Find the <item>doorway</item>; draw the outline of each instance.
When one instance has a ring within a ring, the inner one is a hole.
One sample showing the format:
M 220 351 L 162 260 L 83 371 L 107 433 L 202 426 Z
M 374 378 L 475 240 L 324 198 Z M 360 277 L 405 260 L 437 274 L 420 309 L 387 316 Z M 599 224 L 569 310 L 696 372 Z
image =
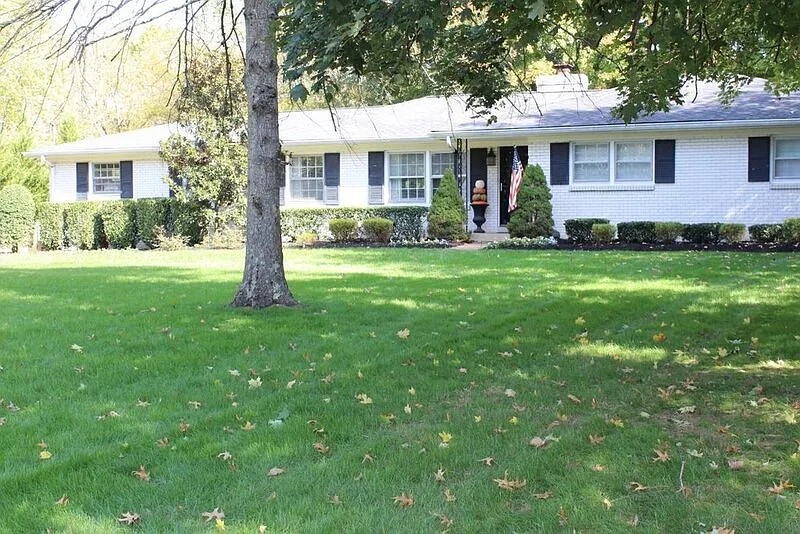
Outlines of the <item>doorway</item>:
M 499 148 L 499 205 L 500 209 L 499 218 L 499 222 L 500 226 L 505 226 L 508 222 L 510 217 L 508 212 L 509 202 L 509 195 L 514 146 L 504 146 Z M 517 146 L 517 152 L 524 169 L 528 161 L 528 145 Z

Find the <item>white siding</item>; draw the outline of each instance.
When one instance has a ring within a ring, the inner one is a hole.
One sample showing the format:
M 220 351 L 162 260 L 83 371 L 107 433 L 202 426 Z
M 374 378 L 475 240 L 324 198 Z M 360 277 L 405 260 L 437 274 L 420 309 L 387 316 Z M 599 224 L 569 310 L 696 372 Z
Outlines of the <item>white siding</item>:
M 70 202 L 76 200 L 76 163 L 60 163 L 54 165 L 51 172 L 50 193 L 50 202 Z
M 368 156 L 366 151 L 362 153 L 342 153 L 340 157 L 340 177 L 339 200 L 341 206 L 356 207 L 367 205 L 368 181 Z
M 145 160 L 139 160 L 133 159 L 133 192 L 134 198 L 152 198 L 167 197 L 169 193 L 169 188 L 165 180 L 168 174 L 168 168 L 166 163 L 154 158 Z M 54 163 L 51 173 L 50 194 L 50 202 L 69 202 L 76 201 L 76 162 Z M 91 168 L 93 163 L 105 163 L 118 161 L 105 158 L 101 160 L 82 159 L 81 162 L 90 162 L 90 174 L 88 200 L 107 200 L 118 199 L 120 195 L 100 195 L 94 194 L 91 180 Z
M 160 160 L 133 160 L 133 194 L 134 198 L 156 198 L 169 196 L 169 189 L 166 179 L 168 175 L 168 167 L 166 163 Z

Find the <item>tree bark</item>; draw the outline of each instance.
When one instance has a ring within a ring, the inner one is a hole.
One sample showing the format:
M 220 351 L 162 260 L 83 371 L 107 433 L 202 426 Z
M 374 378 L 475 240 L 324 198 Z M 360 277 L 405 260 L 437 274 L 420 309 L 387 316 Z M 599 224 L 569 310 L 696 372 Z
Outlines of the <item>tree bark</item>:
M 249 149 L 248 168 L 246 253 L 243 280 L 232 302 L 233 307 L 262 308 L 277 305 L 293 306 L 297 304 L 290 291 L 285 277 L 280 226 L 279 195 L 278 177 L 285 172 L 279 137 L 278 118 L 278 67 L 274 25 L 280 8 L 280 0 L 245 0 L 244 7 L 246 34 L 246 67 L 244 81 L 248 99 L 248 137 Z

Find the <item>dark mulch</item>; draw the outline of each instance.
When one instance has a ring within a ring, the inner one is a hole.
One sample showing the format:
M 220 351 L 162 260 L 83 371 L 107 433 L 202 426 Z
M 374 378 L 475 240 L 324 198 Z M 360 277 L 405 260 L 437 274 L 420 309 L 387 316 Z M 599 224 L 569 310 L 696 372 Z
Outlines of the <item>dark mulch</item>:
M 795 245 L 772 243 L 743 242 L 739 243 L 720 243 L 700 244 L 683 242 L 679 243 L 625 243 L 615 242 L 607 244 L 577 243 L 566 240 L 559 240 L 558 244 L 553 248 L 567 250 L 584 250 L 589 251 L 610 250 L 633 251 L 709 251 L 732 252 L 800 252 L 800 245 Z

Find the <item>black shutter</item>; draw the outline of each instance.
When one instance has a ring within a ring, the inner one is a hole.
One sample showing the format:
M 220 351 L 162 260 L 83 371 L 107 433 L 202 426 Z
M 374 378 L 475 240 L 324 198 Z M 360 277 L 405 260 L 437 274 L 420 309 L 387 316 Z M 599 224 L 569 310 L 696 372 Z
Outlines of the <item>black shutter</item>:
M 570 143 L 550 143 L 550 185 L 569 185 L 570 157 Z
M 324 156 L 324 181 L 326 187 L 338 187 L 340 184 L 340 153 L 326 153 Z
M 769 182 L 770 178 L 770 148 L 771 142 L 770 137 L 750 137 L 748 140 L 748 182 Z
M 133 198 L 133 161 L 120 161 L 120 184 L 121 198 L 125 199 L 129 199 Z
M 76 192 L 79 194 L 88 194 L 88 183 L 89 163 L 76 163 Z
M 675 140 L 655 140 L 655 183 L 662 184 L 675 183 Z
M 488 177 L 487 158 L 488 150 L 485 148 L 474 148 L 470 150 L 470 191 L 474 188 L 477 180 L 483 180 L 486 184 L 487 191 L 488 189 L 487 175 Z
M 368 186 L 384 186 L 384 160 L 385 162 L 384 152 L 380 151 L 381 152 L 368 152 Z

